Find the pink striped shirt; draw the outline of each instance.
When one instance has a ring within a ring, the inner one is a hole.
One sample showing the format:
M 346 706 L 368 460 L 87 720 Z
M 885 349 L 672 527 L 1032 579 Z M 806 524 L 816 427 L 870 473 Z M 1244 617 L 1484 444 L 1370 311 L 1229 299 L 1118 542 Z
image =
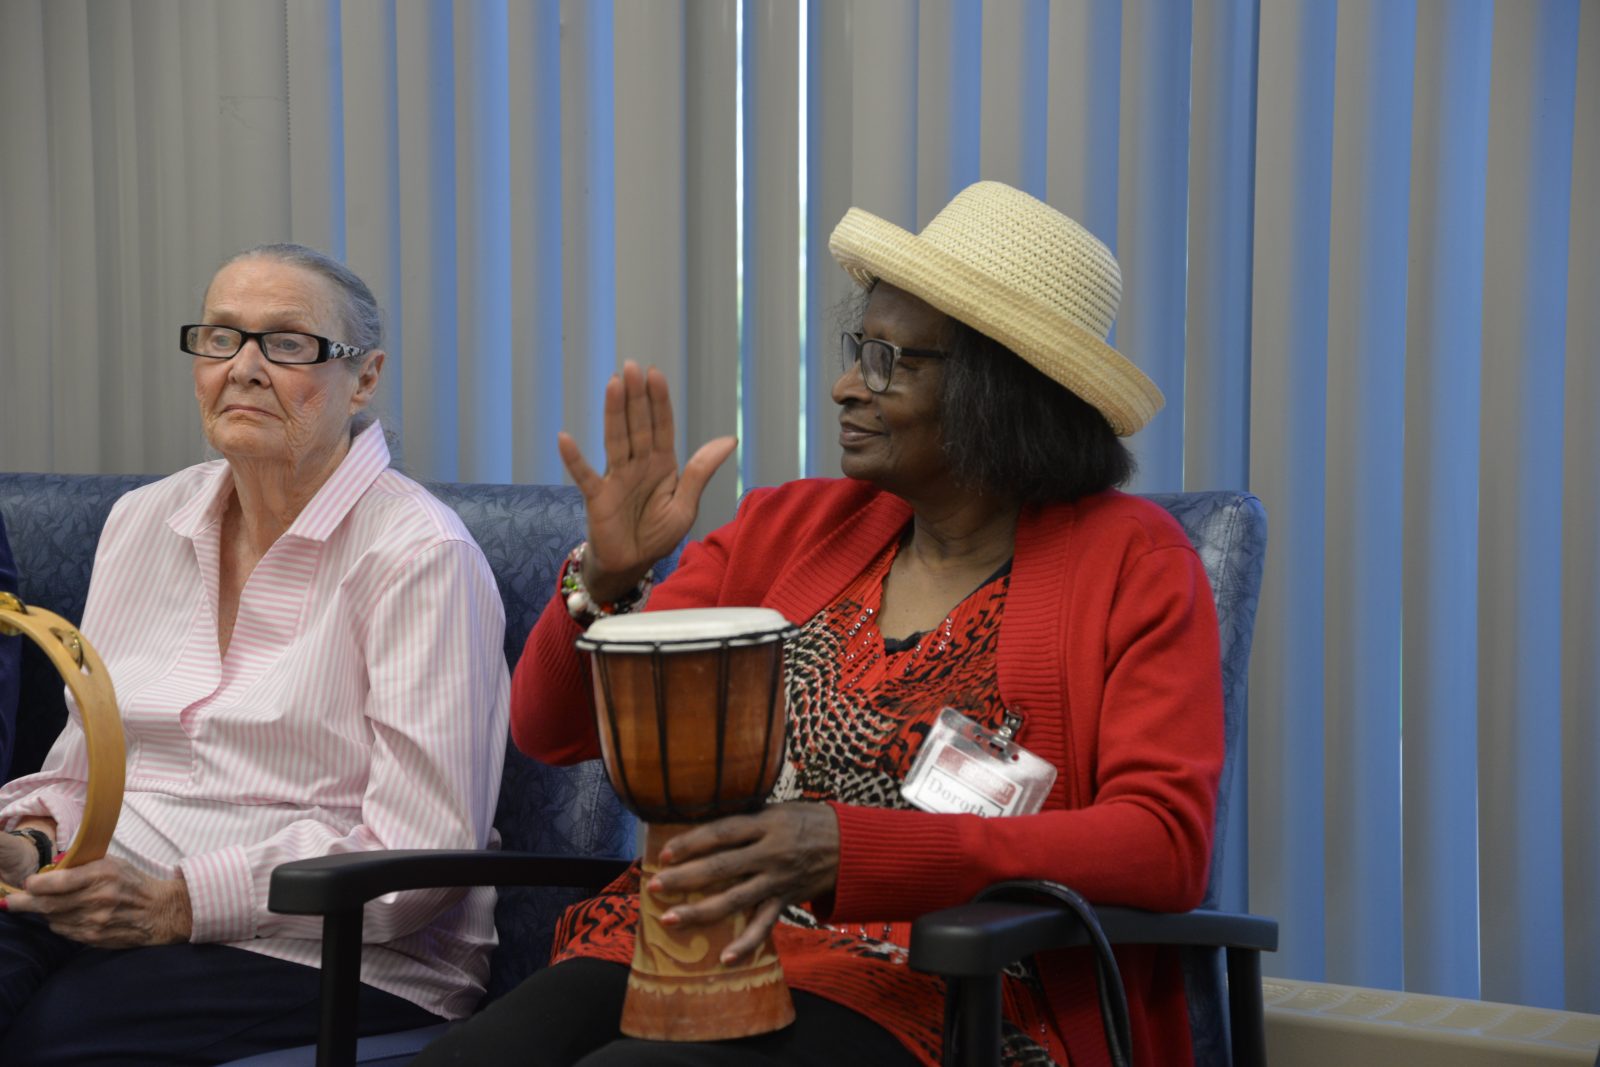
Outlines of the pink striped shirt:
M 193 912 L 193 942 L 219 942 L 316 967 L 320 959 L 321 919 L 274 914 L 266 909 L 270 872 L 282 862 L 327 854 L 391 848 L 478 848 L 490 844 L 507 731 L 508 677 L 503 652 L 503 606 L 487 560 L 453 511 L 393 469 L 380 425 L 355 437 L 344 461 L 249 574 L 227 655 L 219 657 L 217 614 L 221 515 L 233 489 L 226 461 L 204 463 L 127 494 L 115 505 L 99 542 L 82 629 L 108 665 L 129 744 L 125 797 L 111 852 L 159 878 L 185 877 Z M 483 992 L 493 943 L 493 889 L 391 893 L 366 906 L 362 980 L 450 1019 L 468 1014 Z M 0 789 L 0 825 L 32 814 L 53 817 L 65 843 L 83 817 L 85 766 L 81 723 L 69 701 L 69 722 L 39 771 Z

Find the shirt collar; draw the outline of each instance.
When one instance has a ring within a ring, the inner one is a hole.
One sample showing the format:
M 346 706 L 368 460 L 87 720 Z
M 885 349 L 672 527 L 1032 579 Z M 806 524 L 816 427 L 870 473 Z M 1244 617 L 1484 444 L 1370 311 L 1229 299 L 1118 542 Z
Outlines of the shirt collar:
M 333 473 L 301 511 L 284 535 L 315 541 L 326 541 L 361 497 L 390 465 L 391 458 L 381 424 L 376 420 L 352 440 L 349 450 Z M 209 526 L 219 521 L 233 486 L 231 469 L 226 461 L 218 461 L 207 474 L 198 492 L 169 518 L 168 526 L 181 536 L 192 539 Z

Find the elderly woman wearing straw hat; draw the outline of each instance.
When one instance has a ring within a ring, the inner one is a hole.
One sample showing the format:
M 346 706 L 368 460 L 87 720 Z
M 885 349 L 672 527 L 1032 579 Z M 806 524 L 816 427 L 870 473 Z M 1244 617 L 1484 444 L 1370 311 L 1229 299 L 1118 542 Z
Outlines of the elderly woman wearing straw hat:
M 1163 402 L 1153 383 L 1105 342 L 1120 295 L 1120 273 L 1109 250 L 1066 216 L 1016 189 L 986 181 L 964 190 L 917 236 L 855 209 L 835 229 L 829 249 L 868 295 L 860 322 L 843 337 L 837 383 L 844 480 L 810 479 L 748 494 L 733 522 L 686 549 L 676 573 L 649 597 L 648 609 L 735 605 L 772 607 L 801 628 L 788 654 L 786 769 L 764 810 L 695 827 L 666 844 L 652 890 L 709 893 L 664 917 L 687 928 L 745 908 L 756 915 L 724 959 L 752 952 L 770 928 L 796 1003 L 797 1023 L 776 1033 L 719 1044 L 662 1046 L 618 1034 L 637 877 L 571 909 L 558 932 L 554 963 L 436 1047 L 423 1062 L 581 1064 L 938 1063 L 942 1006 L 940 982 L 906 967 L 909 921 L 1007 878 L 1041 877 L 1072 885 L 1092 900 L 1170 911 L 1195 907 L 1205 885 L 1222 744 L 1218 632 L 1207 579 L 1183 532 L 1162 508 L 1115 491 L 1133 465 L 1119 437 L 1140 429 Z M 644 575 L 690 528 L 702 486 L 734 446 L 730 438 L 705 444 L 679 473 L 664 377 L 630 365 L 606 387 L 606 473 L 595 472 L 565 435 L 560 452 L 587 501 L 590 536 L 573 569 L 590 602 L 635 611 Z M 536 624 L 513 681 L 513 735 L 525 752 L 561 763 L 599 754 L 586 674 L 573 643 L 585 622 L 558 596 Z M 1088 959 L 1061 953 L 1018 971 L 1005 988 L 1006 1058 L 1009 1063 L 1102 1063 L 1106 1052 Z M 941 745 L 947 721 L 1005 735 L 1057 773 L 1015 781 L 1039 799 L 1021 808 L 918 783 L 918 755 Z M 1120 952 L 1139 1063 L 1182 1064 L 1190 1059 L 1186 1008 L 1176 959 L 1153 949 Z

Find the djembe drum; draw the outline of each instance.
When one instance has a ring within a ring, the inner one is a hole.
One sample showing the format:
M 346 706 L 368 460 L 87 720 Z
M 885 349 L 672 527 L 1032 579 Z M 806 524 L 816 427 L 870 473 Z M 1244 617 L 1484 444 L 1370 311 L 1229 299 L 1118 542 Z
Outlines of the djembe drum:
M 87 777 L 84 815 L 70 846 L 58 860 L 43 869 L 78 866 L 103 857 L 111 841 L 121 807 L 125 772 L 125 752 L 123 731 L 109 673 L 88 641 L 67 620 L 36 606 L 26 606 L 14 595 L 0 592 L 0 635 L 9 636 L 22 633 L 40 647 L 60 674 L 77 703 L 85 738 Z M 0 881 L 0 899 L 16 890 Z
M 576 643 L 590 655 L 600 741 L 607 774 L 623 802 L 647 823 L 636 946 L 620 1027 L 629 1036 L 661 1040 L 697 1041 L 735 1038 L 780 1029 L 794 1020 L 794 1009 L 770 936 L 748 963 L 731 967 L 720 963 L 721 952 L 746 928 L 747 915 L 734 916 L 720 924 L 681 929 L 663 927 L 659 917 L 670 908 L 708 894 L 652 894 L 648 888 L 662 845 L 691 824 L 760 809 L 778 777 L 784 752 L 783 650 L 795 628 L 778 612 L 758 608 L 712 608 L 641 613 L 600 618 Z

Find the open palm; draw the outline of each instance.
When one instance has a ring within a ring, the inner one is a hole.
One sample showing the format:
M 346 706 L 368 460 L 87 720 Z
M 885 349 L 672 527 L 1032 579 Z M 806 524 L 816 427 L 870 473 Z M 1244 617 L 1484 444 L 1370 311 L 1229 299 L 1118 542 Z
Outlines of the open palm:
M 583 576 L 591 596 L 600 601 L 615 600 L 630 590 L 656 562 L 669 554 L 688 532 L 697 517 L 700 498 L 712 475 L 736 448 L 734 437 L 717 438 L 700 447 L 679 472 L 674 445 L 674 425 L 666 378 L 657 368 L 644 371 L 630 360 L 606 385 L 604 404 L 605 472 L 597 473 L 584 458 L 574 439 L 564 432 L 558 435 L 558 449 L 566 469 L 585 498 L 589 545 Z

